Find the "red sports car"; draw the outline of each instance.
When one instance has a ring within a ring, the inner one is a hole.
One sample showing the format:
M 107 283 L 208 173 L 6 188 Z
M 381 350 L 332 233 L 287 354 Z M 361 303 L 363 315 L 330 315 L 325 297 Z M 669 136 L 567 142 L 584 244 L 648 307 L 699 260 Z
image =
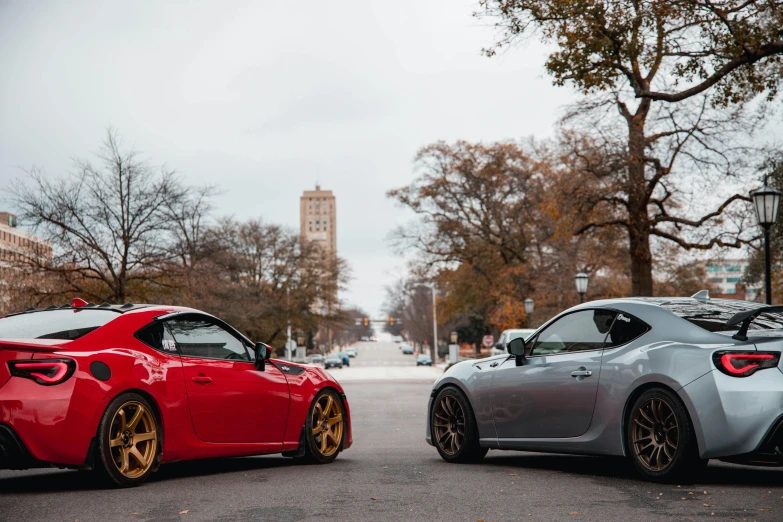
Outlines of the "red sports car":
M 252 342 L 220 319 L 194 309 L 153 305 L 95 305 L 76 298 L 71 305 L 29 310 L 0 319 L 0 468 L 21 469 L 45 466 L 96 469 L 120 487 L 140 485 L 162 463 L 190 459 L 278 453 L 320 463 L 331 462 L 352 443 L 349 408 L 342 387 L 321 368 L 270 359 L 268 345 Z

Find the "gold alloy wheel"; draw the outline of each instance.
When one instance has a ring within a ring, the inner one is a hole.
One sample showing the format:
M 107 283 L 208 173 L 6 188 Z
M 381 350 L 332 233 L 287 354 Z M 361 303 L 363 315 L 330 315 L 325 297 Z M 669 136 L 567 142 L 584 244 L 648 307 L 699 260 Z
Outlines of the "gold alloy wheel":
M 634 450 L 637 457 L 642 464 L 651 471 L 663 471 L 671 465 L 676 454 L 679 441 L 679 428 L 676 416 L 672 407 L 662 398 L 651 398 L 644 402 L 637 410 L 634 416 L 632 433 Z
M 326 394 L 317 400 L 312 415 L 312 434 L 319 452 L 326 457 L 332 456 L 339 450 L 342 440 L 344 428 L 344 422 L 341 408 L 332 395 Z
M 127 478 L 132 479 L 142 476 L 151 468 L 156 455 L 158 442 L 156 424 L 154 417 L 147 407 L 136 401 L 130 401 L 125 403 L 118 409 L 113 418 L 109 429 L 110 449 L 113 461 L 118 471 Z
M 436 406 L 434 412 L 434 419 L 433 426 L 436 439 L 441 449 L 448 455 L 454 455 L 459 452 L 465 440 L 465 415 L 462 407 L 458 400 L 454 397 L 449 395 L 444 395 L 441 400 Z

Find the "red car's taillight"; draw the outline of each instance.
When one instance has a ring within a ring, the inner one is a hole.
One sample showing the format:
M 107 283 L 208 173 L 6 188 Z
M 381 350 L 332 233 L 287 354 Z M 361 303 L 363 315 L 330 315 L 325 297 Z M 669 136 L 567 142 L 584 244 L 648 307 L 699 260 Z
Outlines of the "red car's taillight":
M 23 360 L 9 361 L 8 365 L 11 375 L 31 379 L 37 383 L 46 386 L 59 384 L 65 381 L 71 377 L 75 371 L 76 367 L 75 361 L 71 359 L 50 359 L 48 360 Z
M 736 377 L 746 377 L 751 375 L 758 370 L 777 367 L 780 361 L 780 352 L 758 352 L 718 351 L 713 354 L 713 361 L 717 369 L 725 374 Z

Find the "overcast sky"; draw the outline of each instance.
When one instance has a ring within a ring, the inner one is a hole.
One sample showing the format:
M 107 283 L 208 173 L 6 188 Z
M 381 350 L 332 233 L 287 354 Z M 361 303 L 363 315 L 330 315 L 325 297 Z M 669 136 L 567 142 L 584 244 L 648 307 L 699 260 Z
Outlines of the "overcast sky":
M 343 300 L 380 314 L 384 286 L 404 270 L 404 261 L 393 254 L 386 239 L 390 230 L 413 217 L 384 196 L 387 191 L 412 181 L 412 159 L 418 148 L 438 140 L 494 140 L 551 135 L 563 106 L 573 98 L 570 89 L 553 87 L 543 71 L 544 50 L 535 42 L 492 59 L 481 56 L 481 48 L 490 45 L 496 32 L 489 21 L 472 18 L 477 2 L 459 0 L 333 1 L 108 2 L 41 2 L 0 0 L 0 192 L 27 167 L 38 166 L 52 176 L 68 173 L 72 157 L 85 157 L 97 148 L 109 124 L 119 131 L 125 143 L 143 152 L 153 164 L 166 163 L 193 184 L 218 184 L 223 193 L 216 201 L 218 214 L 244 218 L 259 217 L 298 229 L 299 195 L 318 181 L 337 197 L 338 253 L 349 262 L 354 274 Z

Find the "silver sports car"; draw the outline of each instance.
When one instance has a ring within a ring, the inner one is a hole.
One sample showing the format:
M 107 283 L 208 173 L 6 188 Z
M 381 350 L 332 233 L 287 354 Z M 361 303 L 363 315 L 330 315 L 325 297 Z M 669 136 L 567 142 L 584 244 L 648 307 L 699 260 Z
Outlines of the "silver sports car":
M 549 452 L 626 456 L 646 479 L 660 481 L 672 480 L 702 468 L 712 458 L 748 464 L 783 465 L 783 307 L 770 307 L 743 301 L 712 299 L 704 291 L 691 298 L 625 298 L 585 303 L 562 313 L 537 330 L 527 341 L 516 339 L 508 344 L 508 354 L 459 363 L 448 370 L 434 385 L 430 400 L 426 438 L 449 463 L 481 460 L 490 448 Z

